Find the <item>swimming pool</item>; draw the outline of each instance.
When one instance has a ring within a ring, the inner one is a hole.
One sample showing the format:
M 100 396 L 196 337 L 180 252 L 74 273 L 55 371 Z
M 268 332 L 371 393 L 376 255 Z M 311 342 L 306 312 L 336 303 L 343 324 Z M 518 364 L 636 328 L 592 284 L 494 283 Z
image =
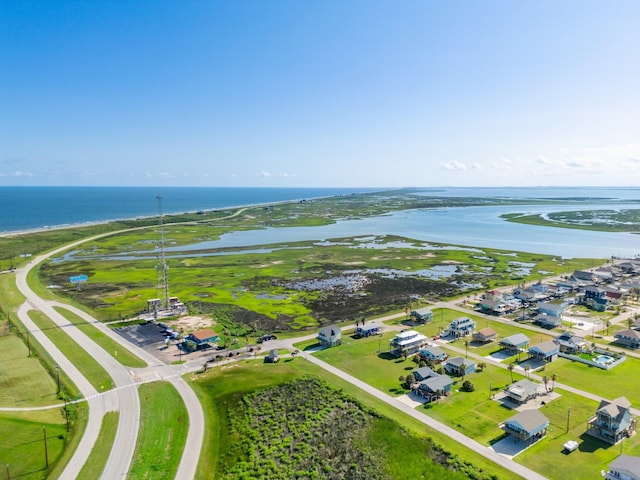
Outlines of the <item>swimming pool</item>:
M 599 356 L 593 359 L 593 361 L 600 364 L 605 365 L 612 363 L 614 359 L 611 357 L 607 355 L 599 355 Z

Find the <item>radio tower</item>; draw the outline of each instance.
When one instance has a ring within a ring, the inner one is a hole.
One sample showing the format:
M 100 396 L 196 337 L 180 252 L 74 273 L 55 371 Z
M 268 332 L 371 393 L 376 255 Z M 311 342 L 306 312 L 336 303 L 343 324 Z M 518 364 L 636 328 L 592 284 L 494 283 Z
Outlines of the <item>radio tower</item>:
M 159 243 L 160 259 L 157 267 L 158 277 L 158 296 L 162 299 L 163 303 L 162 305 L 163 309 L 169 309 L 169 295 L 168 272 L 168 268 L 165 255 L 165 245 L 162 206 L 162 196 L 157 194 L 156 198 L 158 201 L 159 229 Z

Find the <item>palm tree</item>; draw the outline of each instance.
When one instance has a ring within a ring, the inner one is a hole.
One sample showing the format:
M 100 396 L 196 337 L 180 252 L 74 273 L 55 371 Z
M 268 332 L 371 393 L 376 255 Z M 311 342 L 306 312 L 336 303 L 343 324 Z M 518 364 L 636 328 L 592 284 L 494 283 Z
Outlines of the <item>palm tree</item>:
M 553 383 L 552 384 L 552 391 L 554 390 L 555 386 L 555 382 L 557 378 L 557 375 L 554 373 L 551 378 Z
M 548 378 L 545 374 L 543 377 L 543 381 L 545 388 L 545 392 L 548 392 L 548 387 L 547 389 L 548 382 Z
M 480 371 L 483 371 L 485 367 L 486 369 L 487 364 L 484 362 L 479 362 L 477 366 Z
M 511 383 L 513 383 L 514 382 L 513 377 L 513 371 L 515 367 L 515 362 L 513 362 L 508 365 L 508 369 L 510 373 L 511 377 Z
M 525 374 L 526 375 L 528 379 L 529 378 L 529 374 L 530 368 L 531 368 L 529 364 L 527 364 L 524 366 Z
M 468 351 L 469 341 L 467 340 L 466 339 L 464 343 L 465 347 L 465 358 L 468 358 Z

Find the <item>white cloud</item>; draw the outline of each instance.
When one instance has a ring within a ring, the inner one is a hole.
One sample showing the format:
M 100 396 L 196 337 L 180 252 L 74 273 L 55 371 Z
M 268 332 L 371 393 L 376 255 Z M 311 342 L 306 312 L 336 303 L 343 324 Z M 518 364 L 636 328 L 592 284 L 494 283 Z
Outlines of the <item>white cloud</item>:
M 482 171 L 483 169 L 482 165 L 478 164 L 480 163 L 475 163 L 473 164 L 472 165 L 472 169 L 478 171 Z
M 444 169 L 452 171 L 466 171 L 467 169 L 466 165 L 460 162 L 454 160 L 446 163 L 442 163 L 441 166 Z
M 9 176 L 14 177 L 30 177 L 28 178 L 34 177 L 34 174 L 30 172 L 22 171 L 15 171 L 11 173 L 10 172 Z
M 553 162 L 543 155 L 538 155 L 536 158 L 535 162 L 539 164 L 545 165 L 549 165 L 553 163 Z
M 258 176 L 265 178 L 271 177 L 271 173 L 266 171 L 262 171 L 258 173 Z

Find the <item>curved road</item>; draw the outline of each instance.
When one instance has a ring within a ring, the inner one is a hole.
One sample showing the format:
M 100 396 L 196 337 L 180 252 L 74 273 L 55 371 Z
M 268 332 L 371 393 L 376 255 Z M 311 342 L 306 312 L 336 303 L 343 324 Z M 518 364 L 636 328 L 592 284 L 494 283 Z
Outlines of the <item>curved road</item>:
M 27 276 L 31 269 L 49 257 L 85 242 L 116 233 L 91 237 L 62 247 L 34 259 L 26 266 L 16 270 L 16 285 L 26 299 L 18 312 L 19 317 L 32 336 L 36 338 L 79 389 L 89 406 L 88 424 L 78 448 L 64 469 L 61 478 L 77 478 L 98 437 L 103 416 L 107 411 L 119 411 L 118 429 L 102 478 L 108 480 L 127 477 L 136 445 L 140 416 L 140 405 L 137 386 L 143 382 L 136 382 L 133 373 L 100 347 L 56 310 L 54 306 L 67 308 L 91 323 L 122 346 L 146 361 L 150 366 L 143 370 L 152 369 L 158 379 L 168 379 L 181 395 L 189 416 L 189 428 L 183 454 L 175 479 L 188 480 L 194 479 L 204 434 L 204 414 L 195 394 L 184 380 L 176 374 L 174 366 L 164 365 L 141 349 L 123 339 L 82 310 L 63 304 L 42 299 L 27 285 Z M 39 310 L 61 328 L 82 348 L 102 365 L 112 378 L 116 387 L 108 392 L 98 392 L 82 374 L 33 322 L 29 317 L 29 310 Z M 179 374 L 185 373 L 187 368 L 181 367 Z M 197 367 L 192 364 L 189 369 L 196 370 L 201 364 Z

